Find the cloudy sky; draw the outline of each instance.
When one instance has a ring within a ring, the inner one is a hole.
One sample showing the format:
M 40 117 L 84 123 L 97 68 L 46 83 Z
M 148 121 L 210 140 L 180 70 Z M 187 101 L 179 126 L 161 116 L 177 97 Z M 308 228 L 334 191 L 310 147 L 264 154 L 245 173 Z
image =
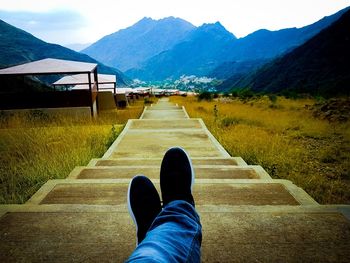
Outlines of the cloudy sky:
M 96 0 L 0 0 L 0 19 L 27 31 L 46 41 L 64 45 L 74 43 L 93 43 L 103 36 L 132 25 L 144 17 L 150 17 L 156 19 L 173 16 L 182 18 L 197 26 L 202 24 L 219 21 L 230 31 L 238 37 L 242 37 L 256 30 L 263 28 L 274 30 L 290 27 L 301 27 L 312 23 L 325 16 L 330 15 L 350 5 L 350 0 Z

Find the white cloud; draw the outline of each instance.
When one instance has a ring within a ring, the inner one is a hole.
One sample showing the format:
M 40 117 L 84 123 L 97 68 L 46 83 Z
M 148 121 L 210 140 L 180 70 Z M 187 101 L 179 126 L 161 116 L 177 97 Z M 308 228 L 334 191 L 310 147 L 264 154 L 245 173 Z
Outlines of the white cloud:
M 80 14 L 70 10 L 61 10 L 38 13 L 37 12 L 19 11 L 0 11 L 0 18 L 6 22 L 33 34 L 37 37 L 49 42 L 66 44 L 71 42 L 74 38 L 78 37 L 82 30 L 83 32 L 88 24 L 85 18 L 80 15 Z

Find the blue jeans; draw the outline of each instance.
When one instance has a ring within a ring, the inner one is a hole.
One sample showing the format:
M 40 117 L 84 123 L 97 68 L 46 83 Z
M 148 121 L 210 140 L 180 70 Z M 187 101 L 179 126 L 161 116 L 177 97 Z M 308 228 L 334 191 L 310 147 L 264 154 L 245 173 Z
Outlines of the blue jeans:
M 200 250 L 202 238 L 202 228 L 200 223 L 200 219 L 194 207 L 190 204 L 181 200 L 177 200 L 166 205 L 153 222 L 144 240 L 139 244 L 130 257 L 126 262 L 200 262 Z

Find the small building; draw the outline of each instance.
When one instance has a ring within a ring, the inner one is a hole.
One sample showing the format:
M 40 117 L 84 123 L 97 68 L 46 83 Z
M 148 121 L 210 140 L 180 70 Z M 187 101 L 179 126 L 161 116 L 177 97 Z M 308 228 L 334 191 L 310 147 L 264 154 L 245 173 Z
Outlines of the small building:
M 165 95 L 168 96 L 172 96 L 181 94 L 179 93 L 181 92 L 177 89 L 166 89 L 165 91 Z
M 66 76 L 60 79 L 53 83 L 53 87 L 56 89 L 58 87 L 71 87 L 72 90 L 81 90 L 85 89 L 88 90 L 89 88 L 89 82 L 88 75 L 86 74 L 78 74 L 76 75 L 72 75 Z M 102 74 L 98 74 L 98 79 L 99 89 L 100 91 L 104 90 L 108 90 L 112 92 L 115 94 L 117 93 L 116 82 L 117 80 L 115 75 Z M 90 79 L 94 79 L 94 77 L 92 73 Z
M 115 75 L 98 74 L 98 85 L 99 89 L 97 99 L 98 110 L 111 110 L 116 108 L 117 104 L 117 93 L 116 82 L 117 80 Z M 53 83 L 54 89 L 57 89 L 61 87 L 72 90 L 89 90 L 89 80 L 87 74 L 78 74 L 76 75 L 66 76 L 60 79 Z M 91 79 L 94 79 L 94 77 L 91 73 Z
M 80 74 L 85 76 L 87 88 L 86 90 L 73 90 L 57 91 L 53 89 L 52 91 L 26 93 L 22 94 L 14 93 L 2 93 L 0 97 L 0 110 L 19 109 L 52 108 L 89 108 L 92 116 L 97 115 L 97 96 L 99 88 L 99 83 L 96 63 L 90 63 L 48 58 L 44 59 L 15 66 L 3 69 L 0 70 L 0 76 L 35 76 L 58 75 L 67 75 Z

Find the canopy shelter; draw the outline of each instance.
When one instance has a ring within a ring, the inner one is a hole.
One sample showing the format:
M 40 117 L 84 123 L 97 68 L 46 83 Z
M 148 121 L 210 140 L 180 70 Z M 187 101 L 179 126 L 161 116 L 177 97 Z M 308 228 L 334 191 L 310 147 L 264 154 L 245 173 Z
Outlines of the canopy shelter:
M 141 95 L 148 94 L 151 92 L 152 88 L 146 87 L 138 87 L 133 89 L 135 93 L 137 93 Z
M 164 91 L 165 95 L 169 96 L 176 95 L 180 95 L 180 90 L 176 89 L 165 89 Z
M 0 76 L 3 75 L 23 76 L 24 75 L 61 75 L 84 74 L 86 77 L 90 96 L 90 100 L 89 105 L 91 109 L 91 114 L 94 115 L 94 107 L 96 107 L 96 99 L 99 88 L 98 85 L 97 63 L 89 63 L 49 58 L 44 59 L 15 66 L 3 69 L 0 70 Z
M 117 94 L 125 94 L 127 95 L 131 93 L 134 93 L 134 90 L 131 88 L 118 88 L 117 90 Z
M 76 74 L 78 75 L 74 75 L 66 76 L 53 83 L 54 89 L 58 86 L 75 86 L 72 88 L 76 90 L 83 89 L 89 89 L 89 79 L 87 74 Z M 111 89 L 113 90 L 113 94 L 116 94 L 116 75 L 98 74 L 98 80 L 99 90 L 104 90 Z M 90 79 L 94 79 L 94 75 L 93 77 L 92 73 Z

